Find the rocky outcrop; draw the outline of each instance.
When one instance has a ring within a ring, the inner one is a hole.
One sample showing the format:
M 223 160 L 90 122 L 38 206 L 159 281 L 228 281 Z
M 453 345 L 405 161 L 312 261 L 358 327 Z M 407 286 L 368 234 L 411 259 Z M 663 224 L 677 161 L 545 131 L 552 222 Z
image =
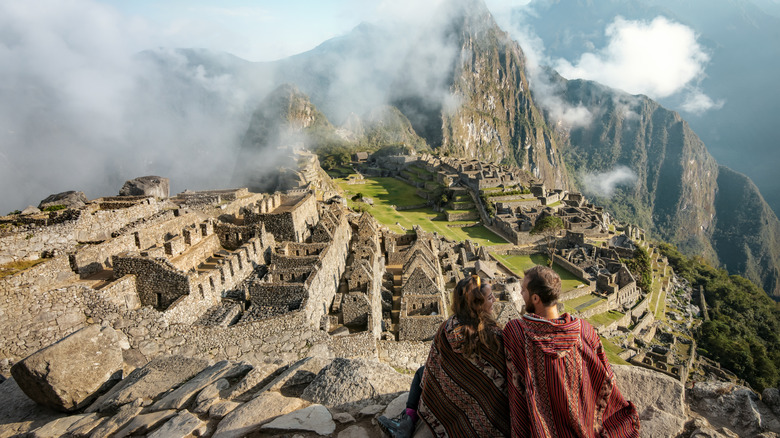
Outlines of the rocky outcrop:
M 168 178 L 156 176 L 143 176 L 125 182 L 119 193 L 120 196 L 153 196 L 157 198 L 168 198 L 170 195 L 170 183 Z
M 642 437 L 677 436 L 683 429 L 687 420 L 687 411 L 684 401 L 684 388 L 680 382 L 668 376 L 641 367 L 614 365 L 613 369 L 617 379 L 618 386 L 625 398 L 635 404 L 640 415 L 641 427 L 640 432 Z
M 93 325 L 72 334 L 56 343 L 29 356 L 12 367 L 11 372 L 19 387 L 32 399 L 38 403 L 56 410 L 74 411 L 84 407 L 96 397 L 101 389 L 117 371 L 121 371 L 123 366 L 122 352 L 117 332 L 112 328 Z
M 387 365 L 373 360 L 308 358 L 277 370 L 257 370 L 268 377 L 258 382 L 255 373 L 247 373 L 249 366 L 225 360 L 209 366 L 205 361 L 174 356 L 157 359 L 134 371 L 81 413 L 66 414 L 54 412 L 36 404 L 20 392 L 13 379 L 3 382 L 4 396 L 0 400 L 0 436 L 28 433 L 32 436 L 106 436 L 124 437 L 144 434 L 151 437 L 185 436 L 240 437 L 259 431 L 264 433 L 305 432 L 336 436 L 351 428 L 345 436 L 361 431 L 367 436 L 379 436 L 380 430 L 371 420 L 382 412 L 399 411 L 406 400 L 395 396 L 402 390 L 408 389 L 412 376 L 400 374 Z M 288 394 L 308 391 L 324 402 L 316 403 Z M 13 405 L 2 404 L 5 393 L 12 397 Z M 386 407 L 396 397 L 392 407 Z M 322 393 L 325 387 L 329 395 Z M 295 390 L 304 385 L 304 390 Z
M 52 194 L 40 202 L 38 208 L 40 209 L 44 209 L 48 207 L 59 205 L 63 205 L 68 208 L 80 208 L 86 205 L 88 200 L 83 192 L 79 191 L 67 191 L 56 194 Z
M 713 428 L 719 428 L 723 434 L 728 434 L 722 430 L 730 431 L 740 436 L 756 436 L 768 433 L 780 434 L 780 420 L 773 410 L 775 401 L 771 396 L 771 392 L 767 393 L 769 396 L 765 403 L 758 394 L 746 387 L 730 383 L 718 382 L 697 382 L 690 392 L 689 402 L 691 409 L 709 422 Z
M 205 361 L 180 357 L 163 357 L 137 369 L 84 411 L 70 414 L 52 411 L 34 402 L 22 394 L 13 378 L 0 384 L 0 436 L 24 434 L 34 437 L 65 436 L 107 436 L 122 437 L 142 435 L 158 437 L 178 436 L 237 437 L 258 434 L 312 434 L 342 437 L 361 436 L 383 436 L 375 420 L 376 416 L 396 417 L 405 407 L 412 375 L 398 373 L 386 364 L 372 359 L 355 359 L 310 357 L 277 369 L 270 365 L 252 369 L 241 363 L 222 361 L 209 366 Z M 765 390 L 764 401 L 746 388 L 728 384 L 698 383 L 685 400 L 685 392 L 680 382 L 657 372 L 633 366 L 613 366 L 618 385 L 625 397 L 636 405 L 640 413 L 642 437 L 690 437 L 773 436 L 780 428 L 772 408 L 776 406 L 775 391 Z M 432 436 L 422 423 L 415 432 L 416 437 Z

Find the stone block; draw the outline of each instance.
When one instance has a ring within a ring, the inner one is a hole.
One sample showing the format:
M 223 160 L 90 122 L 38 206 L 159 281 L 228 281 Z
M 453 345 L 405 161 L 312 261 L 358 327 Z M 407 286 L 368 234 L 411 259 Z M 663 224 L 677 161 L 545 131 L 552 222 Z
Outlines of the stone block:
M 138 415 L 120 430 L 113 435 L 113 438 L 124 438 L 132 434 L 136 435 L 140 434 L 144 434 L 154 429 L 165 421 L 176 415 L 177 411 L 175 410 L 168 410 L 164 411 L 161 411 Z
M 89 412 L 99 411 L 103 412 L 116 410 L 120 406 L 130 403 L 137 399 L 142 399 L 144 405 L 150 404 L 161 395 L 167 391 L 178 386 L 203 370 L 208 364 L 207 360 L 186 358 L 179 356 L 166 356 L 152 361 L 142 367 L 135 370 L 107 393 L 96 401 L 93 405 L 88 408 Z
M 306 389 L 300 397 L 305 400 L 330 406 L 335 406 L 348 403 L 374 400 L 386 394 L 399 393 L 408 390 L 413 376 L 400 374 L 388 365 L 375 360 L 361 359 L 348 359 L 336 358 L 330 365 L 321 370 L 317 377 Z
M 244 363 L 238 363 L 227 361 L 221 361 L 214 365 L 207 368 L 184 384 L 161 399 L 152 406 L 152 410 L 175 409 L 181 409 L 191 402 L 202 389 L 222 378 L 229 379 L 247 374 L 252 368 L 252 366 Z
M 123 368 L 122 352 L 117 333 L 113 328 L 93 325 L 76 332 L 54 344 L 34 353 L 12 367 L 11 372 L 19 386 L 29 397 L 38 403 L 51 408 L 68 412 L 77 410 L 87 405 L 96 397 L 115 372 Z
M 286 414 L 302 407 L 306 403 L 302 400 L 297 398 L 288 398 L 276 392 L 265 392 L 248 402 L 238 407 L 225 417 L 219 424 L 217 429 L 212 438 L 237 438 L 245 436 L 258 429 L 262 424 L 275 417 Z
M 261 430 L 301 431 L 314 432 L 319 435 L 328 436 L 335 432 L 336 425 L 328 409 L 321 405 L 313 405 L 306 408 L 295 411 L 277 418 L 261 427 Z
M 195 431 L 202 429 L 206 425 L 198 417 L 187 411 L 181 411 L 178 415 L 172 418 L 161 427 L 150 434 L 147 435 L 148 438 L 183 438 L 193 436 Z
M 153 196 L 159 198 L 169 198 L 170 186 L 169 179 L 157 176 L 145 176 L 126 181 L 119 193 L 120 196 Z

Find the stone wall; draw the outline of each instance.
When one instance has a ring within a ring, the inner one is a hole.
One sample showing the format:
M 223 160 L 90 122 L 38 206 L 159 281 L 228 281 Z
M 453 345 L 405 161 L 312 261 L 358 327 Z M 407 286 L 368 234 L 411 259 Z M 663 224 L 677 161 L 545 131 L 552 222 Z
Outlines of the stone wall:
M 595 284 L 571 290 L 561 294 L 559 301 L 563 302 L 591 294 L 595 291 Z
M 172 236 L 179 235 L 185 228 L 194 224 L 201 226 L 201 221 L 199 217 L 193 213 L 184 213 L 170 219 L 139 230 L 133 233 L 136 241 L 136 245 L 139 249 L 143 250 L 162 243 L 167 236 Z M 209 225 L 205 231 L 201 228 L 201 236 L 205 237 L 213 233 L 213 225 Z
M 346 325 L 357 325 L 366 326 L 368 322 L 369 316 L 372 312 L 372 308 L 369 295 L 364 292 L 356 292 L 351 292 L 345 293 L 341 302 L 341 306 L 343 318 L 343 323 Z
M 125 275 L 132 274 L 136 275 L 136 289 L 141 303 L 146 306 L 152 306 L 160 310 L 166 309 L 182 296 L 190 294 L 191 290 L 190 280 L 186 273 L 178 269 L 163 258 L 148 258 L 136 253 L 124 253 L 113 257 L 112 261 L 115 278 L 120 278 Z
M 109 210 L 101 210 L 98 201 L 87 205 L 84 209 L 57 216 L 68 219 L 61 223 L 37 226 L 29 226 L 21 228 L 28 230 L 0 237 L 0 265 L 16 260 L 34 260 L 40 258 L 42 250 L 53 251 L 64 253 L 73 250 L 78 243 L 95 242 L 104 241 L 111 238 L 112 234 L 131 223 L 152 215 L 160 211 L 160 204 L 152 198 L 146 198 L 139 201 L 133 201 L 129 207 Z
M 399 320 L 399 330 L 398 341 L 414 341 L 419 340 L 428 341 L 432 340 L 435 335 L 438 328 L 445 319 L 445 316 L 440 314 L 433 316 L 407 316 Z
M 184 251 L 177 257 L 171 259 L 171 263 L 180 270 L 185 271 L 195 270 L 201 263 L 218 251 L 222 250 L 220 240 L 216 234 L 212 234 L 192 246 L 186 247 Z
M 553 255 L 554 262 L 588 285 L 592 285 L 593 282 L 589 279 L 587 273 L 583 270 L 565 259 L 561 257 L 556 254 Z
M 96 315 L 115 315 L 135 311 L 139 304 L 136 297 L 132 275 L 122 281 L 98 291 L 82 286 L 72 286 L 39 292 L 28 288 L 10 289 L 0 288 L 0 344 L 0 361 L 8 359 L 12 362 L 17 361 L 40 349 L 53 343 L 91 323 L 98 323 L 102 320 Z M 0 369 L 0 374 L 9 375 L 8 370 L 3 365 Z
M 273 211 L 266 213 L 245 212 L 245 217 L 248 223 L 264 222 L 267 231 L 273 234 L 276 240 L 285 241 L 303 242 L 309 237 L 311 232 L 310 228 L 319 223 L 319 214 L 315 197 L 313 193 L 309 192 L 299 198 L 289 197 Z
M 453 221 L 476 220 L 480 219 L 478 212 L 474 210 L 468 211 L 460 211 L 456 212 L 452 211 L 446 211 L 447 221 Z
M 640 301 L 636 304 L 634 306 L 629 312 L 632 316 L 635 319 L 639 317 L 649 310 L 650 299 L 650 295 L 648 294 Z
M 125 208 L 111 209 L 103 209 L 83 213 L 79 219 L 77 227 L 77 240 L 80 242 L 90 242 L 103 241 L 111 238 L 112 233 L 135 221 L 151 216 L 160 211 L 162 205 L 153 198 L 148 198 L 134 202 L 134 205 Z M 104 201 L 102 207 L 110 207 L 116 205 Z
M 631 332 L 636 336 L 637 336 L 651 324 L 655 321 L 655 316 L 653 312 L 646 311 L 639 319 L 634 326 Z
M 269 283 L 255 282 L 250 285 L 249 292 L 252 302 L 260 305 L 279 308 L 283 308 L 289 311 L 301 309 L 308 297 L 308 292 L 304 284 L 291 284 Z
M 76 225 L 74 221 L 62 224 L 50 225 L 45 228 L 30 226 L 15 229 L 15 233 L 0 237 L 0 264 L 6 264 L 14 261 L 39 259 L 44 250 L 65 253 L 70 250 L 78 243 L 75 238 Z
M 85 278 L 112 266 L 111 261 L 111 256 L 121 253 L 137 250 L 136 241 L 133 235 L 129 234 L 110 239 L 102 243 L 98 244 L 87 245 L 78 249 L 75 253 L 70 255 L 71 267 L 78 273 L 81 278 Z
M 585 319 L 598 314 L 607 312 L 613 308 L 608 301 L 604 301 L 604 302 L 594 307 L 579 313 L 578 314 L 579 317 Z
M 347 220 L 346 215 L 342 215 L 333 234 L 333 239 L 329 247 L 321 252 L 320 266 L 316 273 L 308 278 L 306 284 L 309 294 L 305 311 L 309 320 L 319 322 L 322 316 L 328 313 L 328 307 L 333 300 L 337 291 L 340 280 L 346 268 L 346 262 L 349 251 L 349 243 L 351 239 L 352 229 Z
M 14 275 L 0 278 L 0 296 L 11 294 L 18 290 L 23 289 L 30 292 L 40 292 L 49 290 L 73 281 L 77 279 L 76 275 L 71 269 L 68 256 L 64 255 L 60 255 Z
M 262 238 L 254 237 L 237 249 L 220 259 L 219 263 L 215 269 L 204 270 L 189 274 L 191 289 L 188 295 L 180 297 L 177 302 L 166 310 L 163 316 L 168 323 L 175 323 L 192 324 L 205 312 L 211 307 L 219 303 L 221 298 L 229 291 L 233 291 L 240 287 L 244 280 L 250 276 L 258 265 L 262 264 L 266 247 L 262 243 Z

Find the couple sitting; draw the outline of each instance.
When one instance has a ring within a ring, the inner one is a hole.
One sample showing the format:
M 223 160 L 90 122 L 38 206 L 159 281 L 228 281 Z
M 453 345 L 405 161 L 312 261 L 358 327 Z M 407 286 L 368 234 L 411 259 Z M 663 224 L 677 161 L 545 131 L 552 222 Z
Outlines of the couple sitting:
M 521 290 L 528 314 L 509 322 L 502 331 L 493 316 L 492 309 L 495 300 L 490 284 L 481 285 L 479 277 L 473 276 L 460 281 L 454 290 L 453 303 L 454 315 L 442 324 L 434 338 L 426 364 L 416 373 L 408 399 L 406 412 L 398 419 L 379 418 L 380 424 L 394 437 L 411 437 L 419 415 L 436 436 L 473 437 L 637 437 L 639 428 L 638 414 L 633 404 L 624 399 L 618 388 L 598 335 L 589 323 L 568 314 L 559 315 L 557 304 L 561 286 L 560 278 L 551 268 L 536 265 L 525 272 Z

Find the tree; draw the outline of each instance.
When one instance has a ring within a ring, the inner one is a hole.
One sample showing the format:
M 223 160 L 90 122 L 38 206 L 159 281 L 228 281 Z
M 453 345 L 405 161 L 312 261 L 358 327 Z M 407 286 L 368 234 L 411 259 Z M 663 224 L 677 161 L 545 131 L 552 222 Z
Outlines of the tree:
M 637 246 L 634 252 L 632 259 L 622 260 L 635 278 L 637 284 L 644 292 L 648 293 L 651 291 L 652 281 L 652 267 L 650 258 L 646 250 L 640 246 Z
M 556 237 L 559 232 L 565 228 L 561 218 L 554 216 L 546 216 L 543 218 L 538 220 L 530 232 L 533 235 L 542 235 L 546 237 L 546 241 L 548 252 L 549 261 L 548 262 L 551 267 L 553 263 L 553 257 L 556 241 Z

